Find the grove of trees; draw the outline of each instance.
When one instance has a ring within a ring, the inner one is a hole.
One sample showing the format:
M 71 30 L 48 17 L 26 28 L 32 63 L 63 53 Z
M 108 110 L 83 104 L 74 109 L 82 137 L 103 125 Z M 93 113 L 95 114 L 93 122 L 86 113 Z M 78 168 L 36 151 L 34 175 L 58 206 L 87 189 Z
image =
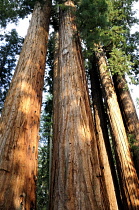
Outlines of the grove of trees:
M 139 121 L 129 88 L 127 80 L 137 85 L 139 81 L 138 51 L 139 47 L 139 32 L 131 33 L 131 27 L 139 23 L 135 16 L 132 7 L 136 0 L 55 0 L 23 0 L 19 1 L 5 0 L 0 3 L 0 24 L 3 29 L 11 22 L 17 23 L 20 18 L 24 19 L 27 15 L 33 13 L 25 40 L 19 36 L 14 28 L 9 34 L 0 35 L 1 40 L 0 77 L 0 94 L 1 98 L 0 105 L 1 114 L 0 123 L 0 210 L 17 210 L 22 209 L 31 210 L 35 209 L 42 210 L 46 209 L 55 210 L 99 210 L 103 209 L 108 210 L 139 210 Z M 45 92 L 45 100 L 42 101 L 42 92 Z M 15 58 L 19 55 L 18 63 Z

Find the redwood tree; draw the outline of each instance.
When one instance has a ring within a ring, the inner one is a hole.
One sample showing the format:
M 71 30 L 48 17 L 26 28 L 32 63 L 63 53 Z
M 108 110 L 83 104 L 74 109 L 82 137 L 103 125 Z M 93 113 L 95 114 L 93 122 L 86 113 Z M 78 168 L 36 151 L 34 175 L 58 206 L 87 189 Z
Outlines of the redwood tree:
M 123 201 L 125 209 L 138 209 L 139 205 L 139 183 L 130 152 L 129 147 L 127 136 L 119 106 L 114 88 L 110 74 L 108 70 L 107 65 L 105 54 L 101 48 L 96 52 L 96 54 L 97 60 L 102 87 L 105 95 L 105 99 L 107 104 L 107 110 L 111 126 L 112 132 L 113 133 L 116 157 L 117 167 L 119 178 L 120 186 L 121 188 Z
M 0 209 L 35 209 L 36 207 L 35 201 L 36 195 L 37 160 L 38 142 L 39 138 L 38 133 L 39 127 L 40 111 L 42 99 L 42 94 L 44 73 L 49 25 L 49 21 L 51 6 L 51 0 L 41 3 L 36 3 L 30 24 L 28 31 L 16 69 L 15 73 L 10 86 L 5 102 L 0 124 L 1 124 L 0 139 Z
M 102 168 L 100 167 L 100 163 L 95 133 L 91 111 L 85 74 L 83 64 L 83 59 L 81 54 L 81 50 L 77 33 L 76 26 L 74 23 L 74 16 L 71 12 L 75 7 L 72 1 L 67 1 L 60 14 L 59 45 L 58 61 L 55 62 L 55 66 L 54 81 L 54 120 L 53 124 L 54 128 L 52 162 L 52 175 L 51 180 L 50 203 L 50 209 L 97 209 L 112 209 L 110 206 L 110 202 L 108 198 L 108 194 L 102 173 Z M 115 202 L 115 209 L 117 209 Z
M 133 101 L 129 90 L 128 85 L 124 76 L 116 74 L 113 77 L 114 84 L 118 100 L 122 115 L 129 139 L 131 142 L 131 150 L 133 153 L 133 158 L 138 176 L 139 178 L 139 121 Z
M 106 111 L 106 107 L 104 101 L 99 75 L 98 68 L 95 56 L 95 53 L 89 58 L 88 63 L 88 69 L 90 77 L 91 85 L 91 92 L 93 108 L 94 116 L 94 122 L 97 135 L 97 143 L 99 151 L 99 156 L 102 169 L 103 167 L 102 174 L 102 175 L 105 181 L 107 189 L 111 207 L 111 209 L 116 209 L 115 204 L 115 200 L 113 199 L 117 197 L 118 207 L 119 209 L 123 209 L 122 201 L 121 201 L 119 184 L 117 179 L 117 175 L 115 166 L 115 162 L 113 154 L 113 148 L 111 142 L 110 127 L 108 117 Z M 115 187 L 115 192 L 114 194 L 113 187 Z

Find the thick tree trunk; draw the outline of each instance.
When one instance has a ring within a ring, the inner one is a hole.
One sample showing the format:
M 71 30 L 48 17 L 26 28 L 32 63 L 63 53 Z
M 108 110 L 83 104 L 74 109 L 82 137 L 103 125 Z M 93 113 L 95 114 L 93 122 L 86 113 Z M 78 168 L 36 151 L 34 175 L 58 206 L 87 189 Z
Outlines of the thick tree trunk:
M 102 84 L 102 87 L 105 93 L 105 98 L 107 103 L 108 109 L 108 113 L 114 138 L 117 166 L 119 178 L 120 185 L 123 197 L 123 202 L 126 210 L 127 209 L 139 209 L 139 183 L 138 179 L 131 156 L 129 148 L 128 141 L 120 110 L 116 95 L 109 72 L 107 69 L 107 65 L 105 55 L 103 51 L 99 51 L 95 53 L 98 61 L 99 71 Z
M 28 209 L 36 209 L 36 185 L 37 167 L 38 135 L 39 127 L 40 111 L 42 100 L 42 94 L 44 75 L 48 35 L 51 1 L 47 1 L 43 6 L 38 3 L 36 4 L 28 31 L 19 60 L 9 91 L 7 96 L 2 114 L 0 138 L 0 209 L 7 210 Z
M 120 196 L 120 192 L 118 186 L 117 178 L 114 165 L 110 142 L 108 131 L 108 120 L 105 113 L 101 88 L 100 85 L 99 77 L 97 69 L 95 54 L 90 60 L 91 67 L 89 73 L 90 75 L 92 99 L 93 103 L 94 117 L 95 126 L 97 134 L 97 143 L 99 152 L 99 156 L 102 172 L 102 177 L 103 177 L 106 188 L 110 204 L 110 209 L 118 209 L 117 202 L 118 200 L 119 209 L 123 207 L 122 206 Z M 115 187 L 114 189 L 114 184 L 115 182 Z M 115 195 L 115 191 L 116 189 L 116 193 Z M 117 196 L 117 200 L 116 202 L 116 198 Z M 114 179 L 114 183 L 113 182 Z
M 70 11 L 66 9 L 65 12 L 62 12 L 60 17 L 59 48 L 59 57 L 57 70 L 54 74 L 54 79 L 56 86 L 54 86 L 54 134 L 53 141 L 52 174 L 51 181 L 50 204 L 50 209 L 53 210 L 66 210 L 64 209 L 76 210 L 83 209 L 81 210 L 91 209 L 98 210 L 105 209 L 109 209 L 109 202 L 107 196 L 103 194 L 104 192 L 103 182 L 100 169 L 95 134 L 92 118 L 87 88 L 85 75 L 79 42 L 76 35 L 76 27 L 73 23 L 74 20 Z M 74 8 L 73 2 L 69 1 L 65 3 Z
M 139 178 L 139 121 L 134 104 L 129 90 L 128 87 L 126 80 L 124 76 L 116 75 L 116 73 L 113 77 L 114 84 L 117 95 L 118 100 L 120 107 L 125 126 L 128 134 L 130 134 L 129 138 L 130 138 L 134 139 L 132 145 L 133 158 L 138 176 Z

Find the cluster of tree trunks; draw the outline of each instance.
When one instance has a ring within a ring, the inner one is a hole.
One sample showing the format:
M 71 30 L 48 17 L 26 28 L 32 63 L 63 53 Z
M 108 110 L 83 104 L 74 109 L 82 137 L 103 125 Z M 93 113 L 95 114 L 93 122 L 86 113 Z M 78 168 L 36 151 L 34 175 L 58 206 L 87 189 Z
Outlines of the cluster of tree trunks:
M 81 49 L 78 36 L 77 35 L 76 25 L 74 23 L 74 18 L 70 9 L 67 11 L 61 11 L 60 16 L 59 42 L 58 57 L 54 74 L 54 120 L 53 149 L 52 172 L 50 202 L 50 209 L 110 209 L 110 205 L 113 209 L 117 209 L 117 204 L 112 180 L 107 158 L 105 161 L 102 153 L 102 159 L 101 161 L 98 148 L 103 149 L 104 155 L 106 150 L 104 144 L 98 143 L 95 134 L 95 130 L 93 121 L 91 111 L 88 93 Z M 73 2 L 69 1 L 65 4 L 74 8 Z
M 134 162 L 138 177 L 139 177 L 139 121 L 134 104 L 129 90 L 128 85 L 126 81 L 125 76 L 121 76 L 117 74 L 116 73 L 113 77 L 113 79 L 115 90 L 116 91 L 119 104 L 125 127 L 127 133 L 131 139 L 133 144 L 132 152 L 133 154 L 133 158 Z
M 95 52 L 90 71 L 91 86 L 93 105 L 93 116 L 90 101 L 79 37 L 77 31 L 74 14 L 75 6 L 73 2 L 69 0 L 65 2 L 65 8 L 60 10 L 59 21 L 60 25 L 59 30 L 59 34 L 56 39 L 54 70 L 53 127 L 53 141 L 50 194 L 50 210 L 80 210 L 92 209 L 96 210 L 139 209 L 139 182 L 132 158 L 127 137 L 127 132 L 134 135 L 136 139 L 135 145 L 138 147 L 139 135 L 139 123 L 133 103 L 128 90 L 124 88 L 126 83 L 125 78 L 114 75 L 112 79 L 107 67 L 107 62 L 105 54 L 101 48 Z M 41 5 L 36 3 L 28 32 L 10 88 L 5 103 L 1 119 L 0 144 L 0 209 L 28 209 L 36 209 L 36 189 L 38 137 L 40 113 L 41 104 L 46 54 L 51 6 L 50 0 Z M 138 148 L 133 152 L 137 170 L 139 163 Z
M 108 71 L 106 58 L 103 49 L 99 50 L 96 54 L 96 55 L 101 83 L 106 103 L 109 120 L 113 138 L 113 142 L 114 146 L 116 162 L 117 169 L 122 196 L 123 204 L 126 210 L 130 207 L 130 209 L 135 208 L 136 210 L 139 206 L 139 183 L 137 175 L 131 155 L 127 136 L 122 117 L 117 98 L 116 94 L 109 71 Z

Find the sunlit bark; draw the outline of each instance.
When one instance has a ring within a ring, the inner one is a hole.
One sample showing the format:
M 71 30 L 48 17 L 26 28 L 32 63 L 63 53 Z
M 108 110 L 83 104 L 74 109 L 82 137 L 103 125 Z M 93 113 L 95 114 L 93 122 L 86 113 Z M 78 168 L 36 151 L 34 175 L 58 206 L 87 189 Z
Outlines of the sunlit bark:
M 119 190 L 115 170 L 113 158 L 108 131 L 108 120 L 104 109 L 103 98 L 100 83 L 95 56 L 96 55 L 92 55 L 92 58 L 90 58 L 90 68 L 89 72 L 91 84 L 91 92 L 93 105 L 94 117 L 95 127 L 97 135 L 97 143 L 99 152 L 99 156 L 101 167 L 101 171 L 103 179 L 104 184 L 106 188 L 105 195 L 107 193 L 110 204 L 110 209 L 118 209 L 117 202 L 118 199 L 119 208 L 123 208 L 122 207 Z M 115 184 L 115 189 L 114 186 L 114 182 Z M 117 200 L 116 200 L 116 196 L 117 196 Z M 115 193 L 116 190 L 116 195 Z
M 91 112 L 85 75 L 79 42 L 77 35 L 76 27 L 73 22 L 74 18 L 70 10 L 65 9 L 65 11 L 62 11 L 60 17 L 59 46 L 59 52 L 58 67 L 54 74 L 54 80 L 55 84 L 54 89 L 54 132 L 53 141 L 52 174 L 51 181 L 50 204 L 50 210 L 58 209 L 65 210 L 65 209 L 78 210 L 95 209 L 93 210 L 110 209 L 108 198 L 104 191 L 103 181 L 101 173 L 96 140 L 94 127 Z M 66 4 L 73 8 L 74 8 L 73 2 L 67 0 Z
M 139 121 L 134 104 L 134 103 L 131 96 L 126 80 L 124 76 L 116 75 L 116 73 L 113 77 L 114 84 L 118 99 L 122 115 L 127 132 L 129 135 L 129 139 L 132 140 L 132 146 L 133 158 L 138 176 L 139 178 Z
M 123 201 L 126 210 L 127 209 L 138 209 L 139 207 L 139 183 L 138 179 L 131 156 L 129 149 L 128 141 L 126 133 L 118 103 L 115 91 L 112 82 L 109 72 L 107 69 L 107 65 L 105 56 L 104 52 L 99 50 L 96 54 L 99 70 L 102 86 L 103 89 L 105 94 L 105 99 L 107 103 L 108 113 L 112 131 L 113 132 L 115 148 L 117 165 L 118 172 L 120 185 L 122 191 Z
M 37 160 L 38 142 L 39 138 L 38 133 L 39 127 L 40 111 L 42 99 L 42 93 L 43 85 L 47 43 L 48 37 L 49 20 L 50 14 L 51 1 L 47 1 L 43 6 L 38 3 L 36 5 L 32 17 L 28 31 L 14 76 L 5 102 L 1 120 L 0 143 L 0 209 L 6 210 L 23 209 L 36 209 L 36 193 L 37 167 Z

